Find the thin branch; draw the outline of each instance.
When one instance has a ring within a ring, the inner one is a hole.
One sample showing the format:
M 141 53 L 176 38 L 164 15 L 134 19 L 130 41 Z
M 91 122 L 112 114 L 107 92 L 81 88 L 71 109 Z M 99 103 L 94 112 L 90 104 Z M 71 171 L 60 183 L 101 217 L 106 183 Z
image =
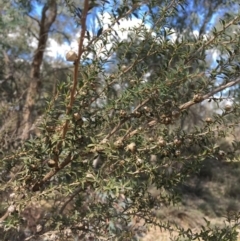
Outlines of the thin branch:
M 83 48 L 83 44 L 86 28 L 86 20 L 89 7 L 89 3 L 87 2 L 90 0 L 85 0 L 84 3 L 84 7 L 83 14 L 81 20 L 81 28 L 82 26 L 81 32 L 78 49 L 78 53 L 76 61 L 74 63 L 74 73 L 73 84 L 70 95 L 70 102 L 68 106 L 67 107 L 66 114 L 69 115 L 72 109 L 73 104 L 75 99 L 75 95 L 78 81 L 78 76 L 79 62 L 84 51 Z M 69 120 L 66 120 L 63 130 L 62 138 L 64 139 L 66 135 L 69 123 Z
M 196 54 L 202 51 L 205 47 L 209 45 L 213 42 L 214 42 L 214 40 L 218 38 L 220 34 L 222 34 L 227 28 L 231 26 L 235 23 L 239 21 L 240 17 L 238 16 L 236 17 L 223 26 L 223 29 L 218 32 L 208 41 L 200 47 L 195 51 L 193 56 L 189 58 L 189 60 L 185 63 L 189 63 L 194 57 L 195 55 L 196 57 Z
M 128 120 L 130 120 L 128 119 L 132 117 L 127 118 L 129 117 L 126 118 L 120 121 L 118 125 L 114 127 L 114 129 L 103 139 L 107 139 L 111 137 L 114 133 L 118 131 L 121 126 Z M 150 101 L 150 98 L 149 98 L 145 100 L 136 107 L 133 111 L 134 112 L 136 111 L 143 106 L 148 102 Z
M 222 85 L 218 87 L 214 90 L 202 96 L 202 97 L 200 102 L 196 102 L 193 100 L 189 101 L 184 104 L 183 104 L 178 108 L 181 110 L 187 109 L 188 108 L 193 105 L 201 102 L 207 99 L 217 93 L 225 89 L 235 85 L 239 83 L 240 83 L 240 78 L 234 81 L 232 81 L 224 85 Z
M 8 217 L 10 213 L 8 212 L 10 211 L 6 211 L 6 212 L 0 219 L 0 224 Z
M 83 191 L 83 189 L 81 186 L 77 188 L 67 200 L 68 201 L 65 201 L 61 208 L 60 207 L 59 214 L 62 214 L 67 205 L 72 201 L 74 197 L 78 195 L 80 191 Z

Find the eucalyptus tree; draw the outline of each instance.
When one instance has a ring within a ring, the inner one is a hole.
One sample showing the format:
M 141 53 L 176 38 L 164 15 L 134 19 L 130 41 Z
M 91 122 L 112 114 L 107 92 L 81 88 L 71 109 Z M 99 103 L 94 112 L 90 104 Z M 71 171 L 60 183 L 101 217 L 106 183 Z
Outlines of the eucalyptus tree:
M 18 1 L 1 1 L 1 35 L 0 42 L 2 47 L 1 56 L 1 69 L 2 73 L 1 78 L 1 127 L 0 132 L 1 148 L 5 151 L 15 148 L 19 145 L 19 140 L 24 140 L 28 138 L 32 129 L 32 125 L 41 114 L 45 107 L 45 98 L 55 92 L 56 82 L 61 80 L 69 66 L 65 65 L 60 53 L 59 58 L 53 49 L 49 50 L 49 46 L 59 45 L 65 42 L 69 42 L 71 37 L 68 33 L 69 31 L 74 37 L 74 21 L 71 16 L 71 14 L 66 8 L 63 1 L 30 1 L 20 0 Z M 50 57 L 56 55 L 56 57 Z
M 202 35 L 211 30 L 211 29 L 217 22 L 219 18 L 226 17 L 236 13 L 238 10 L 239 6 L 236 1 L 216 0 L 211 1 L 209 0 L 199 0 L 201 1 L 193 0 L 194 1 L 186 0 L 185 3 L 185 7 L 188 11 L 182 11 L 179 8 L 180 12 L 179 16 L 174 16 L 173 20 L 171 24 L 175 26 L 180 32 L 184 31 L 189 32 L 198 31 L 200 35 Z
M 2 184 L 1 188 L 3 203 L 2 207 L 1 226 L 4 240 L 137 240 L 143 235 L 149 224 L 178 234 L 175 240 L 192 240 L 196 239 L 211 240 L 237 240 L 238 214 L 228 217 L 229 225 L 223 229 L 219 227 L 211 228 L 208 223 L 199 232 L 173 225 L 154 216 L 154 210 L 161 209 L 162 205 L 170 206 L 180 200 L 176 187 L 199 169 L 204 159 L 224 154 L 216 144 L 216 137 L 229 135 L 239 126 L 239 102 L 224 106 L 219 113 L 208 117 L 202 124 L 186 131 L 182 128 L 181 121 L 188 113 L 190 107 L 198 106 L 204 101 L 216 101 L 215 96 L 238 84 L 240 80 L 236 61 L 240 55 L 235 49 L 239 44 L 238 30 L 228 38 L 227 31 L 239 21 L 240 16 L 236 14 L 225 21 L 221 20 L 221 27 L 215 29 L 205 37 L 189 38 L 183 35 L 176 42 L 172 37 L 174 31 L 168 23 L 173 16 L 178 17 L 180 7 L 184 9 L 184 1 L 161 1 L 161 5 L 154 2 L 101 2 L 96 7 L 99 14 L 95 21 L 96 30 L 92 32 L 87 22 L 94 16 L 89 13 L 92 4 L 85 0 L 82 9 L 69 0 L 66 3 L 78 26 L 80 34 L 77 51 L 69 49 L 66 57 L 73 65 L 64 82 L 59 83 L 54 96 L 48 101 L 45 113 L 39 126 L 40 133 L 28 140 L 20 150 L 1 157 Z M 214 69 L 206 61 L 206 53 L 220 47 L 224 52 L 224 61 L 220 56 Z M 138 18 L 138 24 L 130 29 L 123 29 L 120 24 Z M 119 38 L 121 32 L 130 33 L 126 42 Z M 158 192 L 153 195 L 148 187 L 156 187 Z M 239 142 L 232 145 L 232 154 L 238 148 Z M 229 117 L 235 117 L 230 122 Z

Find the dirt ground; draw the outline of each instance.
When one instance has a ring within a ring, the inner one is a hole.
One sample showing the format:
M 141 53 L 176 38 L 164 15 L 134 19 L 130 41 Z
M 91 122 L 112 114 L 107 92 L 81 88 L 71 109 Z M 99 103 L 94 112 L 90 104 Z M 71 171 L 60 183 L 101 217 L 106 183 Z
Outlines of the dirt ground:
M 180 226 L 186 230 L 188 229 L 188 228 L 192 230 L 192 232 L 199 232 L 202 225 L 205 226 L 206 224 L 204 218 L 210 221 L 212 227 L 214 226 L 223 227 L 226 222 L 226 218 L 213 218 L 206 216 L 204 216 L 202 212 L 195 210 L 191 209 L 187 209 L 184 207 L 179 207 L 177 208 L 173 208 L 169 211 L 165 210 L 166 211 L 162 211 L 162 214 L 159 214 L 159 218 L 170 221 L 171 223 L 175 223 Z M 170 234 L 170 233 L 166 231 L 156 228 L 150 227 L 148 231 L 145 236 L 140 240 L 145 241 L 169 241 L 173 240 L 177 235 L 176 231 Z M 239 234 L 238 240 L 240 241 L 240 228 L 237 230 Z

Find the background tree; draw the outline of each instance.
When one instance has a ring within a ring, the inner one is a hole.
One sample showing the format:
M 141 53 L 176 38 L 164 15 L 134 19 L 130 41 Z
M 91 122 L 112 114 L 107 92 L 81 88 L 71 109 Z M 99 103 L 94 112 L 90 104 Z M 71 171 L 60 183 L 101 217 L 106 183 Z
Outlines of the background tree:
M 184 8 L 183 1 L 170 1 L 144 4 L 123 2 L 119 4 L 105 2 L 98 6 L 100 15 L 95 19 L 97 28 L 92 31 L 87 23 L 93 16 L 89 12 L 90 3 L 86 0 L 82 10 L 70 1 L 66 2 L 81 29 L 78 41 L 78 52 L 69 51 L 66 58 L 74 63 L 64 81 L 60 80 L 53 97 L 48 101 L 45 113 L 39 126 L 40 133 L 26 141 L 22 148 L 10 155 L 3 155 L 1 165 L 2 176 L 1 197 L 3 201 L 1 222 L 5 240 L 33 240 L 40 239 L 49 234 L 51 239 L 112 240 L 133 240 L 142 235 L 147 223 L 167 230 L 176 232 L 187 240 L 199 238 L 206 240 L 216 239 L 229 240 L 236 240 L 237 216 L 232 217 L 236 222 L 223 229 L 212 229 L 208 224 L 199 233 L 174 226 L 155 217 L 152 210 L 160 209 L 163 205 L 170 206 L 179 200 L 179 185 L 185 183 L 192 174 L 198 172 L 204 159 L 224 155 L 216 144 L 217 137 L 229 134 L 238 126 L 239 107 L 237 101 L 231 106 L 223 106 L 220 112 L 208 117 L 202 123 L 186 130 L 182 123 L 190 108 L 200 105 L 205 100 L 216 101 L 215 96 L 240 82 L 238 71 L 236 64 L 239 54 L 235 49 L 239 45 L 238 31 L 229 37 L 228 30 L 239 22 L 239 16 L 228 17 L 227 21 L 222 21 L 219 29 L 213 30 L 206 38 L 182 35 L 181 39 L 173 40 L 172 36 L 176 31 L 169 22 L 174 16 L 178 17 L 178 7 Z M 140 24 L 130 29 L 127 41 L 120 39 L 115 29 L 124 20 L 138 17 Z M 48 25 L 47 34 L 55 18 L 56 10 L 56 1 L 50 1 L 43 4 L 41 19 L 53 16 Z M 206 52 L 221 49 L 225 59 L 220 57 L 213 69 L 206 60 Z M 39 81 L 39 76 L 30 79 L 29 95 L 35 100 L 31 86 Z M 234 143 L 231 157 L 237 149 L 239 143 Z M 42 51 L 37 67 L 37 74 L 42 61 Z M 104 25 L 104 17 L 110 18 L 110 24 Z M 24 5 L 28 15 L 32 6 Z M 47 39 L 43 38 L 44 42 L 38 45 L 45 48 Z M 158 190 L 155 194 L 150 191 L 153 186 Z M 43 50 L 38 48 L 33 59 Z M 24 103 L 29 108 L 28 96 Z M 54 12 L 45 13 L 48 8 Z M 39 44 L 43 36 L 39 34 Z M 206 105 L 202 105 L 202 109 L 207 109 Z
M 58 13 L 56 3 L 48 1 L 2 1 L 2 35 L 1 43 L 3 47 L 2 58 L 4 66 L 2 69 L 4 76 L 2 87 L 2 93 L 5 97 L 1 98 L 3 108 L 1 109 L 2 115 L 1 141 L 5 150 L 8 150 L 19 145 L 19 140 L 27 139 L 32 131 L 31 129 L 34 122 L 41 114 L 45 107 L 45 100 L 47 96 L 52 94 L 56 86 L 56 76 L 59 80 L 70 66 L 63 65 L 63 59 L 55 57 L 54 62 L 51 56 L 52 50 L 49 50 L 49 44 L 53 42 L 56 45 L 66 40 L 69 42 L 70 37 L 67 31 L 75 32 L 72 27 L 75 21 L 71 19 L 69 11 L 63 6 L 64 2 L 59 2 Z M 47 41 L 50 35 L 51 39 Z M 42 12 L 38 13 L 41 8 Z

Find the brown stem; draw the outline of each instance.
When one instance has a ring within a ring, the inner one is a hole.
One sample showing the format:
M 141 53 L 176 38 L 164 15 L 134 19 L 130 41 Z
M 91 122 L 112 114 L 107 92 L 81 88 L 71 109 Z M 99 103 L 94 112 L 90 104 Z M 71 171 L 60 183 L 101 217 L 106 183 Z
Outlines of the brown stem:
M 78 80 L 78 75 L 79 63 L 82 55 L 84 51 L 83 48 L 83 43 L 86 30 L 86 20 L 89 7 L 89 3 L 87 2 L 90 0 L 85 0 L 84 3 L 84 7 L 83 14 L 81 18 L 81 28 L 82 26 L 81 32 L 78 49 L 78 55 L 76 60 L 74 63 L 74 69 L 73 84 L 70 95 L 70 101 L 68 106 L 67 107 L 66 113 L 68 116 L 71 112 L 75 98 L 75 96 Z M 67 131 L 69 123 L 69 120 L 66 120 L 63 130 L 63 134 L 62 135 L 63 139 L 65 138 Z
M 239 79 L 232 81 L 224 85 L 222 85 L 218 87 L 212 91 L 202 96 L 201 100 L 200 102 L 196 102 L 193 100 L 187 102 L 183 104 L 178 108 L 181 110 L 183 110 L 188 108 L 197 103 L 199 103 L 207 99 L 217 93 L 225 89 L 235 85 L 239 83 L 240 83 L 240 77 Z
M 83 188 L 82 187 L 78 187 L 73 193 L 74 194 L 70 195 L 70 197 L 66 200 L 62 206 L 59 211 L 59 214 L 62 214 L 67 205 L 72 201 L 74 197 L 78 195 L 80 191 L 83 191 Z

